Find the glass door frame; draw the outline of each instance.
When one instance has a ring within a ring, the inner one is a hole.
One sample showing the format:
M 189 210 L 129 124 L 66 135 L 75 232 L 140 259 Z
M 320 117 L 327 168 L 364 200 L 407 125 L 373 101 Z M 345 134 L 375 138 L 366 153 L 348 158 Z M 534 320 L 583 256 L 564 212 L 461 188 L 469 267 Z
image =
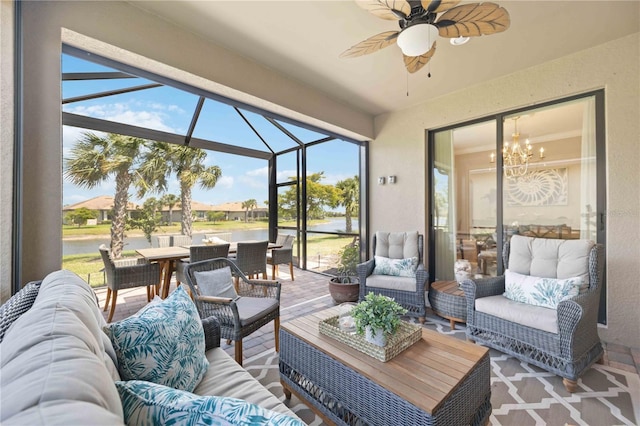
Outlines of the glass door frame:
M 504 123 L 506 117 L 525 113 L 529 111 L 577 100 L 593 97 L 595 102 L 596 175 L 597 242 L 603 244 L 606 252 L 606 143 L 605 120 L 605 93 L 604 89 L 592 91 L 555 100 L 493 114 L 465 122 L 425 131 L 427 147 L 427 196 L 429 209 L 427 215 L 428 243 L 429 281 L 434 282 L 436 261 L 435 254 L 435 232 L 433 208 L 435 202 L 434 179 L 434 173 L 435 135 L 440 132 L 448 131 L 489 121 L 495 119 L 496 127 L 496 152 L 500 152 L 502 148 L 505 134 Z M 501 254 L 503 247 L 504 236 L 503 217 L 503 189 L 504 181 L 502 156 L 497 154 L 496 159 L 497 210 L 496 214 L 497 254 L 497 275 L 503 274 L 504 268 Z M 606 272 L 603 278 L 598 322 L 606 325 L 606 306 L 607 302 L 606 277 Z

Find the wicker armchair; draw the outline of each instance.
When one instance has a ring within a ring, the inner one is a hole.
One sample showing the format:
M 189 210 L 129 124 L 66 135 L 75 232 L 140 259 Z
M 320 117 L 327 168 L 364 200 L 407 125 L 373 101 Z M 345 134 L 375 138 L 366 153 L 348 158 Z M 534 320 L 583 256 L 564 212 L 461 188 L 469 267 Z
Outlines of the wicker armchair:
M 260 241 L 256 242 L 238 242 L 236 255 L 229 257 L 235 264 L 242 273 L 251 278 L 256 277 L 261 273 L 263 279 L 267 280 L 266 262 L 268 243 L 268 241 Z M 236 285 L 238 282 L 238 275 L 236 275 Z
M 291 280 L 294 281 L 293 266 L 293 244 L 295 237 L 294 235 L 279 234 L 276 240 L 276 244 L 282 246 L 281 248 L 276 248 L 271 250 L 271 253 L 267 254 L 267 264 L 272 265 L 272 279 L 275 279 L 278 271 L 278 264 L 289 264 Z
M 214 316 L 221 326 L 221 337 L 235 342 L 235 360 L 242 366 L 242 339 L 273 320 L 275 335 L 275 350 L 279 351 L 279 311 L 281 286 L 279 282 L 270 280 L 249 280 L 236 266 L 232 261 L 226 258 L 218 258 L 188 264 L 185 268 L 185 279 L 191 291 L 200 316 L 203 320 Z M 198 287 L 195 272 L 220 269 L 229 266 L 234 275 L 240 277 L 239 284 L 236 288 L 239 297 L 235 299 L 202 295 Z
M 467 302 L 467 325 L 466 334 L 468 339 L 501 351 L 562 377 L 564 385 L 569 392 L 576 392 L 578 377 L 593 364 L 602 358 L 603 350 L 597 331 L 597 319 L 603 272 L 604 247 L 587 240 L 563 240 L 527 237 L 516 235 L 503 247 L 503 259 L 505 268 L 517 273 L 534 277 L 562 279 L 581 275 L 588 283 L 588 287 L 577 295 L 558 304 L 556 310 L 512 301 L 503 296 L 505 289 L 505 276 L 462 281 L 462 285 Z M 520 316 L 525 315 L 530 319 L 524 320 Z
M 130 259 L 113 261 L 110 256 L 109 249 L 104 245 L 100 245 L 99 250 L 104 264 L 107 284 L 107 292 L 104 311 L 108 309 L 110 298 L 111 300 L 111 308 L 106 322 L 110 322 L 115 311 L 118 290 L 146 286 L 147 288 L 147 298 L 150 302 L 152 294 L 154 294 L 153 288 L 160 283 L 160 269 L 158 263 L 149 263 L 144 259 Z
M 190 246 L 190 257 L 187 259 L 182 259 L 176 262 L 176 277 L 177 285 L 185 281 L 185 275 L 184 271 L 187 264 L 204 260 L 224 257 L 225 258 L 228 256 L 230 244 L 201 245 Z
M 367 293 L 371 292 L 391 297 L 408 310 L 407 315 L 417 317 L 422 324 L 425 320 L 426 309 L 425 302 L 425 292 L 428 280 L 428 273 L 423 263 L 423 235 L 416 233 L 399 233 L 377 232 L 373 237 L 372 244 L 374 256 L 379 256 L 394 259 L 399 259 L 418 256 L 418 263 L 415 278 L 379 275 L 373 274 L 375 267 L 375 258 L 360 264 L 356 267 L 360 284 L 359 300 L 363 300 Z

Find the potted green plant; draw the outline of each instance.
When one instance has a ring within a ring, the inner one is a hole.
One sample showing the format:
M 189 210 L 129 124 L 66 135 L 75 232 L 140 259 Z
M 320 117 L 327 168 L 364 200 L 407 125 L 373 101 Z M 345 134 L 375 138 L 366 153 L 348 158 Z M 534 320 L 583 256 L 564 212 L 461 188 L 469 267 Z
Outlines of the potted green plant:
M 407 310 L 390 297 L 373 293 L 368 293 L 363 301 L 359 303 L 352 309 L 351 314 L 355 321 L 356 328 L 356 332 L 361 335 L 365 335 L 365 339 L 369 342 L 384 347 L 388 336 L 396 331 L 400 325 L 400 315 L 406 314 Z
M 357 302 L 359 295 L 359 281 L 356 275 L 356 267 L 359 261 L 359 243 L 356 241 L 342 248 L 339 253 L 340 259 L 338 265 L 338 276 L 331 278 L 329 284 L 329 291 L 335 303 L 339 304 L 347 302 Z

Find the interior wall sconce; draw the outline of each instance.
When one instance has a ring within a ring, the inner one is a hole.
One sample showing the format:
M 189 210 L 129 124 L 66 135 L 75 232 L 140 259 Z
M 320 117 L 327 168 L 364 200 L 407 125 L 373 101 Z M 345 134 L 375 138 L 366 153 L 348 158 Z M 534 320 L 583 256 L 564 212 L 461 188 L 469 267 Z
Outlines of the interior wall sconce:
M 379 177 L 378 180 L 378 184 L 380 185 L 384 185 L 385 183 L 385 177 Z
M 388 175 L 388 180 L 389 184 L 395 184 L 396 182 L 396 176 L 394 175 L 390 175 L 389 177 Z

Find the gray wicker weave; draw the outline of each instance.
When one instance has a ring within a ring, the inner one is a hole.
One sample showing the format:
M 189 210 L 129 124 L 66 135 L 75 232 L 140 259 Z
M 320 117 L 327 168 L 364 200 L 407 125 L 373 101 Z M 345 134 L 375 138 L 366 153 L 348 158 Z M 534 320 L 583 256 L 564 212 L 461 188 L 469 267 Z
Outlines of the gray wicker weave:
M 192 237 L 187 235 L 172 235 L 171 238 L 170 242 L 170 246 L 190 246 L 192 243 Z
M 436 288 L 439 285 L 433 286 L 441 281 L 437 281 L 432 283 L 428 292 L 428 298 L 431 306 L 435 313 L 450 319 L 450 325 L 452 330 L 455 329 L 455 319 L 465 322 L 466 321 L 467 313 L 466 299 L 459 289 L 455 292 L 462 295 L 452 294 L 449 292 Z M 446 282 L 446 285 L 453 284 L 455 282 Z M 456 289 L 457 287 L 457 283 L 455 283 Z
M 341 362 L 326 354 L 321 350 L 288 332 L 283 327 L 280 331 L 281 349 L 279 356 L 279 368 L 281 381 L 290 389 L 310 404 L 327 419 L 339 425 L 396 425 L 400 426 L 415 425 L 486 425 L 492 410 L 491 404 L 489 355 L 487 354 L 433 414 L 424 411 L 372 380 L 358 373 Z
M 281 248 L 275 248 L 271 250 L 271 252 L 267 254 L 267 264 L 272 265 L 272 279 L 276 279 L 279 264 L 289 264 L 291 280 L 294 281 L 293 266 L 293 245 L 295 237 L 294 235 L 278 234 L 276 241 L 276 245 L 281 246 Z
M 160 281 L 160 269 L 158 263 L 149 263 L 142 259 L 125 260 L 125 262 L 135 262 L 138 264 L 125 265 L 120 261 L 113 261 L 110 256 L 109 250 L 102 244 L 99 249 L 105 268 L 106 279 L 108 288 L 106 297 L 104 310 L 106 311 L 109 305 L 111 298 L 111 308 L 106 322 L 110 322 L 115 311 L 118 290 L 146 286 L 148 302 L 151 300 L 152 290 Z
M 249 242 L 237 242 L 237 248 L 236 255 L 230 257 L 238 268 L 244 274 L 250 277 L 257 276 L 262 273 L 262 279 L 267 279 L 266 262 L 268 243 L 268 241 Z
M 169 247 L 171 244 L 171 237 L 168 235 L 161 235 L 157 236 L 152 236 L 151 238 L 152 247 L 157 248 L 165 247 Z
M 187 259 L 183 259 L 176 261 L 176 277 L 177 285 L 185 281 L 185 275 L 184 271 L 187 264 L 192 262 L 196 262 L 209 259 L 224 257 L 228 256 L 230 244 L 203 245 L 193 245 L 189 247 L 190 253 L 190 257 Z
M 464 280 L 462 285 L 467 301 L 467 323 L 466 334 L 468 339 L 496 349 L 562 377 L 564 385 L 569 392 L 574 392 L 577 387 L 577 380 L 589 367 L 603 356 L 603 349 L 597 333 L 597 319 L 602 280 L 604 269 L 604 246 L 597 244 L 590 250 L 588 263 L 589 287 L 585 293 L 560 303 L 557 308 L 558 328 L 557 334 L 522 325 L 480 312 L 475 311 L 475 299 L 502 294 L 505 290 L 505 281 L 503 276 L 474 280 Z M 509 264 L 510 242 L 506 242 L 503 251 L 503 260 L 506 269 Z
M 268 323 L 274 320 L 275 336 L 275 348 L 277 352 L 279 348 L 278 332 L 279 328 L 279 310 L 281 286 L 279 282 L 270 280 L 249 280 L 237 267 L 232 261 L 226 258 L 216 258 L 187 264 L 185 268 L 185 281 L 189 286 L 200 316 L 203 320 L 213 316 L 219 323 L 221 337 L 235 341 L 235 359 L 242 366 L 242 339 Z M 240 297 L 233 299 L 208 296 L 204 296 L 200 293 L 194 273 L 198 271 L 205 271 L 223 268 L 229 266 L 234 274 L 240 278 L 236 291 Z M 264 308 L 258 312 L 255 307 L 258 303 Z
M 425 299 L 425 287 L 428 286 L 428 272 L 425 268 L 423 261 L 424 246 L 423 239 L 423 234 L 418 235 L 418 250 L 419 254 L 418 263 L 418 267 L 416 273 L 416 291 L 412 292 L 402 291 L 384 288 L 372 287 L 368 287 L 366 283 L 367 277 L 371 275 L 375 267 L 374 258 L 357 265 L 357 271 L 360 283 L 360 287 L 359 300 L 363 300 L 367 293 L 371 292 L 384 295 L 392 298 L 408 310 L 407 315 L 419 318 L 420 322 L 424 322 L 426 312 Z M 376 253 L 376 235 L 374 234 L 372 242 L 373 252 Z

